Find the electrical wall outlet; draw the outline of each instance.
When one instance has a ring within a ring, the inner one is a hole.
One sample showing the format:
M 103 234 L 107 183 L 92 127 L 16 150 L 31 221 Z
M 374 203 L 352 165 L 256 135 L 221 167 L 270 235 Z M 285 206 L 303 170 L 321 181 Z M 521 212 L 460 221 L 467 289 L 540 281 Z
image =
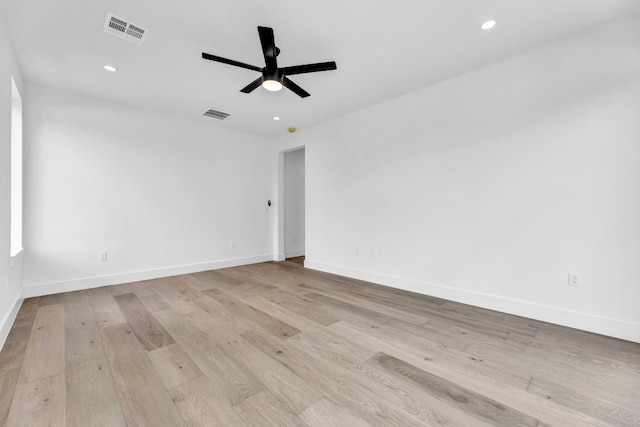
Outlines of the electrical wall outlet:
M 580 287 L 581 285 L 581 279 L 580 274 L 576 273 L 569 273 L 568 276 L 568 285 L 572 287 Z
M 232 240 L 230 242 L 230 248 L 236 248 L 236 241 Z
M 371 258 L 376 258 L 378 257 L 378 253 L 376 249 L 371 249 Z
M 101 251 L 103 252 L 99 252 L 98 259 L 100 261 L 107 261 L 108 259 L 108 255 L 107 251 Z

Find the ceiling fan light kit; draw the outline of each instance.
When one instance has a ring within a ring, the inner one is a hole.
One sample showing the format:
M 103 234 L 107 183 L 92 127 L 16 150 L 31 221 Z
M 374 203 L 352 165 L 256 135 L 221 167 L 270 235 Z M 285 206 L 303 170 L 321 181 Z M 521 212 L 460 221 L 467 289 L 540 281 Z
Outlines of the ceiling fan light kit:
M 258 30 L 265 62 L 265 67 L 261 68 L 256 66 L 225 58 L 203 52 L 201 58 L 209 60 L 256 71 L 261 72 L 262 75 L 239 91 L 246 93 L 250 93 L 260 86 L 269 91 L 278 91 L 285 87 L 292 91 L 303 98 L 311 95 L 286 76 L 299 74 L 333 70 L 338 69 L 335 61 L 294 66 L 279 68 L 277 64 L 277 57 L 281 50 L 275 46 L 274 32 L 272 28 L 259 26 Z
M 261 84 L 263 88 L 267 90 L 272 92 L 279 91 L 283 88 L 283 77 L 282 73 L 277 72 L 273 75 L 269 75 L 263 70 L 262 84 Z

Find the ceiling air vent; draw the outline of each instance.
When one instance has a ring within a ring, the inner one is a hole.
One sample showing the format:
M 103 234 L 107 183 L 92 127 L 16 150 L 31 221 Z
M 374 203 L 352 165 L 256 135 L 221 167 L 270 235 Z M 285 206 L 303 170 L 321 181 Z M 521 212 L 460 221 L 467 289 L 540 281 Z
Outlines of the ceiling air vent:
M 141 45 L 146 37 L 148 30 L 141 27 L 121 18 L 115 16 L 108 12 L 104 23 L 103 30 L 108 33 L 124 39 Z
M 221 120 L 223 120 L 230 116 L 230 115 L 231 114 L 220 111 L 213 109 L 209 109 L 202 115 L 209 117 L 215 118 Z

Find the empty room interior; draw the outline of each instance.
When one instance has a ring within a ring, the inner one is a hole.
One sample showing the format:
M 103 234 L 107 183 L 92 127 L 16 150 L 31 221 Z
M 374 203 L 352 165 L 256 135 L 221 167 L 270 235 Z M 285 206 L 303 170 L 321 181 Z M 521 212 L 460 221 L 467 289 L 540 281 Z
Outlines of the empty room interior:
M 288 0 L 231 2 L 75 1 L 1 0 L 0 17 L 0 426 L 640 426 L 640 3 L 636 0 L 507 0 L 300 2 Z

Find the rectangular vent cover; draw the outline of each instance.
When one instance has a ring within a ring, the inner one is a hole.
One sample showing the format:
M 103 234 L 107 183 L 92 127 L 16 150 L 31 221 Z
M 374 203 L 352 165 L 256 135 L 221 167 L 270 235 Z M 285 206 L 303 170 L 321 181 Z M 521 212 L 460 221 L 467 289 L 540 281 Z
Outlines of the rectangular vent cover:
M 133 24 L 124 19 L 115 16 L 108 12 L 104 23 L 103 30 L 108 33 L 140 45 L 144 42 L 148 32 L 148 30 Z
M 223 120 L 230 116 L 230 115 L 231 114 L 220 111 L 213 109 L 208 109 L 204 114 L 204 116 L 215 118 L 221 120 Z

